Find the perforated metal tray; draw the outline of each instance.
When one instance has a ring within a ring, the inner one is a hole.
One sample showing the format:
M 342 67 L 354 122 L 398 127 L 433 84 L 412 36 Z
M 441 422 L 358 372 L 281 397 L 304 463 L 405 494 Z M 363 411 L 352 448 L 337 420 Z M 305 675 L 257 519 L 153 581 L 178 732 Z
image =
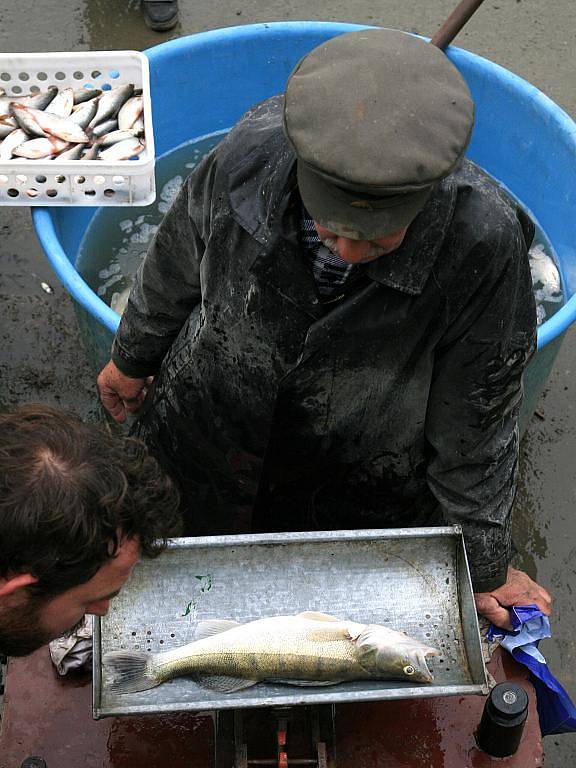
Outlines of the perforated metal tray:
M 294 533 L 178 539 L 171 542 L 168 551 L 158 559 L 139 562 L 128 585 L 112 604 L 108 616 L 95 621 L 93 711 L 95 718 L 112 715 L 336 702 L 345 702 L 487 693 L 486 677 L 469 573 L 461 529 L 451 527 Z M 110 692 L 102 678 L 101 661 L 103 653 L 123 648 L 159 652 L 192 642 L 197 621 L 223 617 L 245 622 L 268 616 L 297 613 L 306 610 L 317 610 L 360 622 L 381 623 L 403 631 L 440 650 L 442 655 L 429 661 L 436 680 L 430 686 L 381 681 L 357 681 L 324 688 L 306 688 L 264 683 L 233 694 L 220 694 L 204 689 L 189 678 L 178 678 L 141 693 L 119 695 Z

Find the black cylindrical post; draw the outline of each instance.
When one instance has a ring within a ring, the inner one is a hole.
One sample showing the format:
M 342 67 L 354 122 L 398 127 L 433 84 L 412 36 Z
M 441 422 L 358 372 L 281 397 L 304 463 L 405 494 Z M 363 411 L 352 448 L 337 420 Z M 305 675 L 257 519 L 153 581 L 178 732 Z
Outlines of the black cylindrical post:
M 522 686 L 512 683 L 500 683 L 493 688 L 486 702 L 480 725 L 476 734 L 477 743 L 480 749 L 494 757 L 507 757 L 513 755 L 517 750 L 520 743 L 524 726 L 528 712 L 528 695 Z

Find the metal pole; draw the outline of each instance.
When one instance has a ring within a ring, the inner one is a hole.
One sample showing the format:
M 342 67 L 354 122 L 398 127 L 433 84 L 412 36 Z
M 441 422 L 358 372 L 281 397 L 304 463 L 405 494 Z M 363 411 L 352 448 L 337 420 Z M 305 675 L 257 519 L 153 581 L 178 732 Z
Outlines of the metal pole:
M 485 0 L 462 0 L 449 17 L 431 39 L 431 43 L 443 50 L 448 46 L 483 2 Z

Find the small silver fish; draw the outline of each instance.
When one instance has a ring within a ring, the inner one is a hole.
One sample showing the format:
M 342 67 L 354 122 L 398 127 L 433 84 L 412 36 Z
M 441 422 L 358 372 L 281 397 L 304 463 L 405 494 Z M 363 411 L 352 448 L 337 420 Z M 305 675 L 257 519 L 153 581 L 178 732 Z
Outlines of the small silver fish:
M 5 96 L 0 96 L 0 119 L 5 119 L 12 116 L 10 110 L 10 106 L 15 100 Z
M 103 93 L 99 100 L 97 113 L 91 122 L 89 127 L 94 127 L 105 120 L 115 117 L 122 106 L 132 96 L 134 89 L 133 84 L 127 84 L 112 89 Z
M 102 90 L 93 88 L 89 89 L 84 88 L 75 90 L 73 94 L 74 100 L 74 104 L 77 105 L 96 98 L 102 94 Z
M 120 130 L 129 130 L 133 128 L 135 123 L 140 117 L 143 111 L 143 96 L 133 96 L 122 106 L 118 114 L 118 125 Z
M 36 119 L 35 113 L 45 114 L 39 110 L 32 111 L 25 105 L 14 102 L 10 105 L 10 110 L 12 115 L 16 120 L 19 126 L 26 131 L 27 135 L 42 138 L 46 138 L 47 134 L 41 127 Z
M 55 155 L 68 148 L 69 143 L 55 137 L 48 138 L 39 138 L 26 141 L 15 148 L 12 152 L 13 155 L 30 159 L 38 159 Z
M 115 119 L 105 121 L 91 129 L 91 133 L 94 137 L 98 138 L 106 134 L 118 129 L 118 121 Z
M 73 88 L 66 88 L 59 92 L 46 108 L 46 112 L 65 118 L 70 117 L 74 103 Z
M 28 136 L 23 129 L 18 128 L 11 133 L 8 137 L 3 140 L 0 146 L 0 161 L 6 161 L 11 159 L 15 149 L 28 139 Z
M 4 139 L 18 127 L 14 117 L 7 118 L 0 119 L 0 139 Z
M 58 91 L 58 87 L 52 86 L 46 91 L 22 96 L 0 96 L 0 118 L 12 115 L 10 105 L 15 103 L 39 109 L 45 109 L 54 98 Z
M 84 160 L 93 160 L 97 159 L 100 151 L 100 141 L 96 140 L 84 153 L 81 159 Z
M 202 686 L 225 693 L 229 693 L 247 688 L 265 680 L 304 686 L 329 685 L 360 679 L 379 679 L 400 680 L 410 683 L 430 683 L 434 680 L 426 662 L 427 657 L 438 655 L 438 651 L 402 633 L 381 625 L 360 623 L 339 619 L 319 612 L 306 612 L 293 616 L 280 616 L 261 619 L 242 625 L 232 621 L 202 622 L 199 627 L 199 639 L 185 646 L 158 654 L 124 651 L 114 651 L 103 655 L 103 665 L 111 692 L 128 693 L 149 689 L 177 676 L 193 676 Z
M 99 159 L 106 161 L 128 160 L 132 157 L 139 154 L 145 149 L 145 146 L 138 138 L 134 137 L 133 138 L 121 141 L 105 149 L 99 153 Z
M 102 148 L 107 148 L 119 142 L 134 139 L 136 134 L 131 130 L 125 130 L 119 129 L 106 134 L 101 137 L 100 141 Z
M 64 151 L 57 155 L 54 159 L 61 160 L 76 160 L 81 158 L 86 144 L 76 144 L 72 147 Z
M 51 103 L 58 93 L 58 88 L 55 86 L 50 86 L 46 91 L 35 94 L 32 94 L 22 99 L 21 103 L 31 108 L 43 110 Z
M 74 108 L 69 118 L 70 120 L 78 125 L 83 129 L 86 129 L 88 125 L 95 115 L 97 110 L 97 100 L 90 100 L 92 101 L 83 102 Z
M 15 105 L 14 110 L 14 114 L 20 122 L 23 128 L 24 126 L 20 118 L 24 113 L 35 122 L 46 135 L 54 136 L 70 143 L 88 143 L 89 138 L 81 127 L 76 123 L 68 118 L 63 118 L 45 111 L 30 108 L 26 106 L 19 105 Z
M 141 116 L 134 124 L 132 130 L 137 137 L 143 137 L 145 132 L 145 126 L 143 116 Z

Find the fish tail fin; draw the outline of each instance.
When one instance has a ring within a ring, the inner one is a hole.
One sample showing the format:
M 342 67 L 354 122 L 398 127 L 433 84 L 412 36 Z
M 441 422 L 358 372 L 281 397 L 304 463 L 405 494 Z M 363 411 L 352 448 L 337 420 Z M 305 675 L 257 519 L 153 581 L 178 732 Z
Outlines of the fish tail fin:
M 103 656 L 102 663 L 107 680 L 107 684 L 111 692 L 123 694 L 147 690 L 156 686 L 162 682 L 155 669 L 154 658 L 153 654 L 137 651 L 122 651 L 109 652 Z

